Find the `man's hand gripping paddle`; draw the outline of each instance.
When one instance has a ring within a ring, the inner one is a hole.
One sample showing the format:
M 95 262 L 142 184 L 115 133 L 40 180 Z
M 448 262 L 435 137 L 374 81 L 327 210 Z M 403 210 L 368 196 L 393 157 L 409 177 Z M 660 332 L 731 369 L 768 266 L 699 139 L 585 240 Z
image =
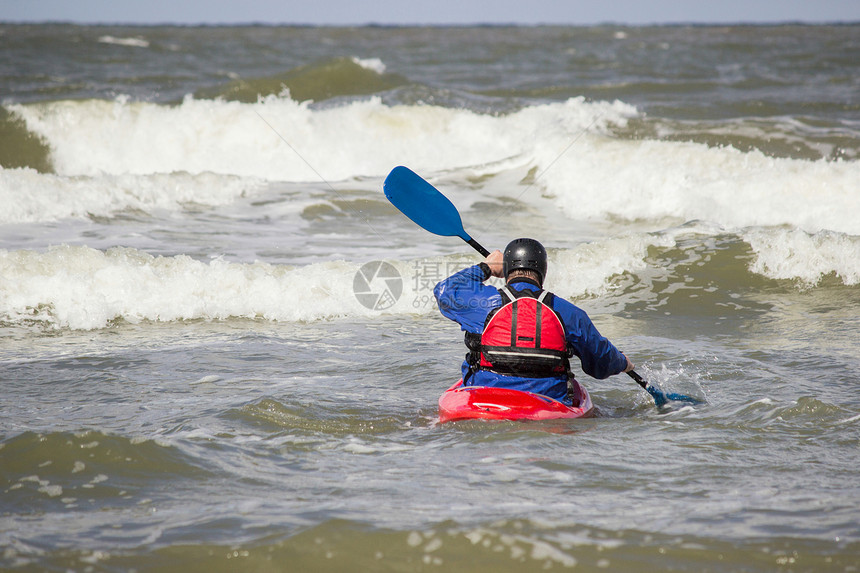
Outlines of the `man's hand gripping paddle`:
M 485 257 L 491 253 L 465 232 L 459 212 L 450 200 L 424 179 L 406 167 L 398 166 L 393 169 L 386 178 L 383 185 L 384 194 L 390 202 L 415 223 L 429 232 L 442 236 L 458 236 Z M 670 401 L 681 401 L 700 405 L 700 400 L 680 394 L 665 393 L 645 381 L 634 370 L 627 373 L 653 397 L 657 406 L 662 407 Z

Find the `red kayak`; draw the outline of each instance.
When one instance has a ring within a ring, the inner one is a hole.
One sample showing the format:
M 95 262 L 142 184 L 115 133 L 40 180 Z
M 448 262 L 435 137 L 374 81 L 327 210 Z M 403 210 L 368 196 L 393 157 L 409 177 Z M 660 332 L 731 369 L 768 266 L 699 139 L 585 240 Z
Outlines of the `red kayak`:
M 439 421 L 444 422 L 467 419 L 518 420 L 542 420 L 590 417 L 593 413 L 593 405 L 589 395 L 583 386 L 579 385 L 581 399 L 579 407 L 570 407 L 558 401 L 543 395 L 524 391 L 503 388 L 474 386 L 463 386 L 461 379 L 439 397 Z

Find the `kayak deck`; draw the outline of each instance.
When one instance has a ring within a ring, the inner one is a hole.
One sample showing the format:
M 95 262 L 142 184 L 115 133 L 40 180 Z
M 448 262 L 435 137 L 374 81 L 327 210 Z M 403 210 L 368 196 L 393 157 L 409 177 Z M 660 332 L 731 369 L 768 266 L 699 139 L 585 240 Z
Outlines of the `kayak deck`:
M 462 379 L 444 392 L 439 399 L 439 422 L 443 422 L 468 419 L 517 420 L 534 420 L 567 419 L 590 417 L 593 413 L 593 405 L 589 395 L 583 386 L 579 385 L 581 399 L 578 407 L 570 407 L 549 397 L 529 392 L 504 388 L 476 386 L 462 386 Z

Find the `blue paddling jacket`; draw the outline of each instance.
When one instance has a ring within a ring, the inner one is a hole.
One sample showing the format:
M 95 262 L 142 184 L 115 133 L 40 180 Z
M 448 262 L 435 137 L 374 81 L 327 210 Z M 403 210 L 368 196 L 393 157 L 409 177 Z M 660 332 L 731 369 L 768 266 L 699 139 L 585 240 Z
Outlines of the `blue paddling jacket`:
M 461 271 L 438 283 L 433 291 L 441 313 L 446 317 L 458 323 L 464 332 L 481 335 L 490 312 L 502 306 L 502 297 L 498 289 L 484 283 L 489 277 L 489 267 L 476 265 Z M 627 359 L 610 341 L 601 335 L 585 312 L 568 301 L 553 296 L 551 306 L 560 319 L 564 328 L 566 341 L 573 354 L 579 358 L 584 372 L 594 378 L 601 379 L 623 372 L 627 364 Z M 472 370 L 468 360 L 462 363 L 462 374 L 465 385 L 501 387 L 538 393 L 572 406 L 573 402 L 568 392 L 568 378 L 567 374 L 545 378 L 529 378 L 503 374 L 484 369 Z M 528 289 L 539 291 L 541 287 L 527 279 L 514 279 L 507 287 L 517 291 Z

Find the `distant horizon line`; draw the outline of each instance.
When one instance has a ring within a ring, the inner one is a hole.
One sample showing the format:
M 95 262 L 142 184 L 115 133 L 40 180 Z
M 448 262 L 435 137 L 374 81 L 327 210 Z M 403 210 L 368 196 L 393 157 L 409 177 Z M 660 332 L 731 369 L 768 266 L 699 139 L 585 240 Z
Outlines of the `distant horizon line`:
M 748 20 L 713 22 L 689 21 L 676 21 L 641 23 L 630 23 L 610 21 L 604 21 L 593 23 L 522 23 L 506 22 L 442 23 L 384 23 L 370 22 L 359 24 L 267 22 L 254 21 L 240 22 L 168 22 L 91 21 L 57 20 L 0 20 L 0 25 L 51 25 L 140 27 L 286 27 L 309 28 L 460 28 L 481 27 L 485 28 L 540 27 L 606 27 L 611 26 L 633 28 L 660 27 L 742 27 L 817 26 L 847 26 L 860 25 L 860 20 L 839 20 L 819 21 L 789 20 L 760 21 Z

